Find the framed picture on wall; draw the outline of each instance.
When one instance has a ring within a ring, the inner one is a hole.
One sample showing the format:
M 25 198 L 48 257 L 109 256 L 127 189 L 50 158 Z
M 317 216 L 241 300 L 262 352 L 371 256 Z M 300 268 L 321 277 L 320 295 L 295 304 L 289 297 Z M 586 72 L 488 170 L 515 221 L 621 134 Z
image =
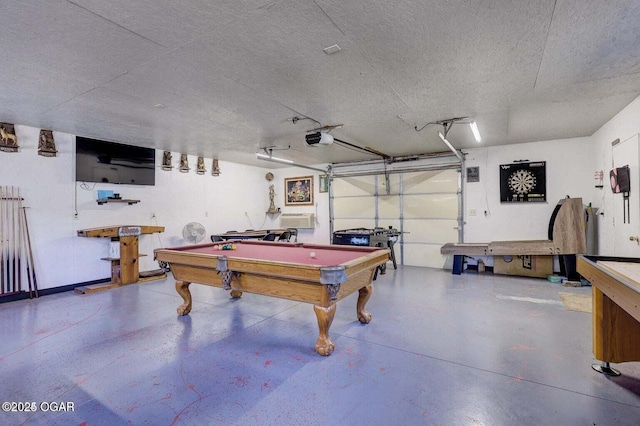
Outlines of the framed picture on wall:
M 327 175 L 320 175 L 319 178 L 319 191 L 320 193 L 324 193 L 328 192 L 329 184 L 329 176 Z
M 313 205 L 313 194 L 314 190 L 313 185 L 313 176 L 305 176 L 301 177 L 284 178 L 285 190 L 285 206 L 306 205 Z

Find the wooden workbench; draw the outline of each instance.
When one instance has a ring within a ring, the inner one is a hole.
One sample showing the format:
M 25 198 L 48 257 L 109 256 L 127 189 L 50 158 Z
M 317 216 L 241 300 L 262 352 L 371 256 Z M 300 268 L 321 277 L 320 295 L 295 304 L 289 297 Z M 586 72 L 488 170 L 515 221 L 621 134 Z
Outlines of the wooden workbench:
M 109 238 L 113 241 L 119 241 L 119 257 L 112 257 L 102 258 L 102 260 L 106 260 L 111 262 L 111 282 L 106 284 L 100 284 L 78 287 L 73 290 L 82 294 L 105 290 L 126 285 L 158 279 L 166 277 L 166 273 L 162 271 L 154 271 L 154 273 L 142 273 L 145 277 L 141 277 L 139 270 L 139 266 L 138 237 L 144 234 L 150 234 L 158 232 L 164 232 L 165 228 L 162 226 L 148 226 L 123 225 L 78 230 L 76 234 L 80 237 Z

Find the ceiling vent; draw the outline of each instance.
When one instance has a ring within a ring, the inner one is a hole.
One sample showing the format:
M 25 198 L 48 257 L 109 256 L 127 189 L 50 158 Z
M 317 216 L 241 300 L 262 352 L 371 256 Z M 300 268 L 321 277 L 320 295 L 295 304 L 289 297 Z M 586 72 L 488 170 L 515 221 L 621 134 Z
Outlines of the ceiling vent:
M 336 44 L 325 48 L 323 50 L 326 54 L 330 55 L 338 52 L 342 49 Z

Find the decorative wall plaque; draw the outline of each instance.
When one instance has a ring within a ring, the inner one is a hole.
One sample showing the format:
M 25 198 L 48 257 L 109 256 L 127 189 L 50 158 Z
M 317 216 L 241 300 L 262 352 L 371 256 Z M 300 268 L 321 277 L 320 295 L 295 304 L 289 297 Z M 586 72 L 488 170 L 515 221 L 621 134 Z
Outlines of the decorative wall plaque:
M 163 153 L 162 166 L 162 170 L 169 171 L 173 168 L 172 163 L 172 155 L 170 151 L 164 151 Z
M 219 166 L 218 159 L 213 159 L 212 166 L 212 175 L 215 176 L 219 176 L 221 173 L 220 167 Z
M 197 164 L 196 173 L 200 175 L 202 175 L 206 173 L 206 169 L 203 157 L 198 157 L 197 160 Z
M 180 165 L 179 171 L 183 173 L 188 173 L 190 169 L 189 166 L 188 162 L 188 158 L 187 154 L 181 154 Z
M 53 157 L 57 156 L 57 152 L 52 131 L 42 129 L 39 134 L 38 155 L 49 157 Z
M 0 151 L 11 152 L 17 152 L 19 147 L 18 143 L 18 139 L 15 133 L 14 125 L 7 123 L 0 123 Z

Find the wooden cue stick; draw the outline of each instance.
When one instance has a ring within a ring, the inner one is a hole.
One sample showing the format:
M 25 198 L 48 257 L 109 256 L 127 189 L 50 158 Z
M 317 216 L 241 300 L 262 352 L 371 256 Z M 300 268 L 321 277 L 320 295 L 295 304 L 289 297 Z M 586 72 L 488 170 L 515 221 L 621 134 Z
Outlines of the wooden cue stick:
M 26 236 L 28 249 L 29 257 L 31 268 L 31 272 L 33 280 L 33 285 L 35 297 L 39 297 L 38 292 L 36 274 L 35 269 L 35 265 L 33 259 L 32 248 L 30 240 L 29 228 L 27 218 L 26 211 L 25 209 L 24 219 Z
M 26 231 L 21 234 L 24 240 L 25 260 L 25 264 L 28 284 L 29 290 L 29 297 L 33 299 L 33 290 L 31 276 L 30 272 L 31 270 L 29 260 L 29 258 L 26 253 L 28 240 Z M 26 209 L 24 206 L 21 206 L 23 218 L 23 222 L 26 230 Z
M 22 200 L 20 191 L 20 187 L 17 187 L 17 202 L 16 206 L 17 216 L 17 276 L 17 291 L 20 292 L 22 291 L 22 281 L 21 283 L 22 269 L 21 261 L 22 253 L 22 222 L 20 213 L 22 205 Z
M 9 282 L 9 272 L 7 268 L 6 261 L 8 257 L 9 242 L 8 239 L 8 221 L 6 212 L 8 200 L 8 188 L 3 186 L 2 188 L 4 201 L 4 205 L 2 207 L 2 221 L 3 235 L 2 258 L 3 288 L 3 293 L 8 292 Z
M 4 276 L 5 276 L 4 259 L 5 246 L 4 242 L 5 238 L 4 227 L 4 212 L 2 203 L 4 195 L 4 186 L 0 186 L 0 249 L 1 252 L 0 257 L 0 294 L 4 294 L 5 281 Z
M 5 227 L 7 247 L 6 246 L 5 267 L 6 281 L 5 283 L 6 293 L 9 293 L 11 275 L 10 274 L 10 252 L 11 248 L 10 243 L 11 243 L 10 236 L 10 225 L 9 221 L 10 217 L 9 210 L 9 188 L 10 187 L 6 186 L 5 199 Z
M 10 224 L 9 201 L 9 186 L 6 186 L 5 199 L 5 227 L 7 244 L 5 262 L 6 280 L 5 285 L 6 289 L 6 293 L 9 293 L 11 276 L 10 265 L 11 242 L 10 237 Z
M 15 237 L 15 226 L 14 193 L 14 188 L 12 184 L 11 189 L 11 233 L 12 255 L 12 272 L 11 291 L 15 293 L 16 273 L 16 253 L 15 248 L 16 250 Z
M 6 188 L 6 209 L 6 221 L 7 243 L 6 270 L 7 278 L 6 285 L 7 293 L 10 293 L 11 279 L 11 233 L 10 212 L 9 203 L 10 205 L 10 200 L 9 185 Z
M 19 254 L 18 249 L 18 245 L 17 230 L 18 222 L 16 219 L 16 205 L 17 197 L 15 194 L 15 189 L 12 185 L 12 214 L 13 236 L 13 274 L 12 291 L 17 293 L 17 286 L 19 273 L 18 262 Z

